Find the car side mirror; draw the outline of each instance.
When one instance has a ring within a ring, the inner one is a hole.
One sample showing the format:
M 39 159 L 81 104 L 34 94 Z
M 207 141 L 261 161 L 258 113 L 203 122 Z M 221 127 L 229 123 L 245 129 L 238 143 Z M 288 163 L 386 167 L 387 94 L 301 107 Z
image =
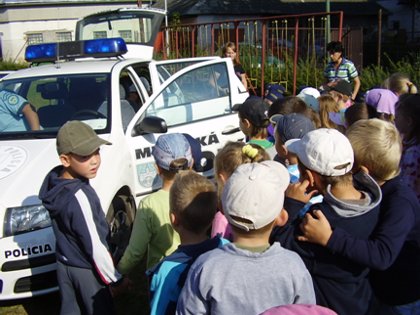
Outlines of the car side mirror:
M 155 116 L 150 116 L 143 118 L 141 121 L 136 123 L 132 131 L 132 136 L 137 136 L 145 134 L 156 133 L 166 133 L 167 131 L 167 125 L 165 120 L 159 117 Z

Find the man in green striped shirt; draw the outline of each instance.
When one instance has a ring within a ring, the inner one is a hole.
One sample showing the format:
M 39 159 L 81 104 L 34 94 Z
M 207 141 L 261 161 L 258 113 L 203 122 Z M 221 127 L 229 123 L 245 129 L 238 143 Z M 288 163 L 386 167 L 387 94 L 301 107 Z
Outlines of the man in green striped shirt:
M 344 57 L 344 49 L 342 43 L 337 41 L 333 41 L 327 44 L 327 51 L 329 52 L 331 60 L 326 67 L 324 71 L 324 76 L 326 79 L 326 85 L 330 86 L 334 84 L 340 80 L 344 80 L 350 82 L 354 81 L 353 91 L 351 97 L 354 101 L 360 88 L 360 79 L 356 68 L 353 62 L 345 58 Z

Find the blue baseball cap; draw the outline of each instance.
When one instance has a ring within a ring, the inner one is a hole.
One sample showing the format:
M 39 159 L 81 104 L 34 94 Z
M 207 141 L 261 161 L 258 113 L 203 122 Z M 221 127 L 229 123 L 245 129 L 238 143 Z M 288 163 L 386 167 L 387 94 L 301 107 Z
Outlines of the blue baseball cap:
M 192 153 L 190 145 L 188 141 L 185 136 L 179 133 L 173 133 L 171 134 L 164 134 L 159 136 L 157 140 L 155 145 L 152 150 L 152 154 L 154 158 L 157 165 L 162 168 L 166 170 L 173 171 L 179 170 L 171 168 L 171 164 L 174 160 L 178 159 L 183 158 L 187 159 L 188 167 L 192 167 Z
M 306 134 L 311 131 L 315 129 L 314 123 L 310 119 L 303 115 L 298 113 L 292 113 L 285 115 L 277 114 L 272 116 L 271 119 L 275 123 L 276 127 L 276 131 L 280 137 L 283 144 L 287 141 L 291 139 L 300 139 Z

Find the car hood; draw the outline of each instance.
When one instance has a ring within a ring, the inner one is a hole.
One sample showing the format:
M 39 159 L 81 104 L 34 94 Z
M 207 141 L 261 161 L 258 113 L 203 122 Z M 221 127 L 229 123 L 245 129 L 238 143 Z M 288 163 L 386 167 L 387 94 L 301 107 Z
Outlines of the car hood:
M 29 139 L 31 140 L 7 141 L 2 141 L 0 145 L 0 187 L 1 195 L 0 200 L 3 205 L 12 206 L 31 205 L 39 203 L 38 193 L 43 180 L 48 172 L 55 166 L 59 164 L 59 161 L 56 149 L 55 139 L 41 139 L 37 140 Z

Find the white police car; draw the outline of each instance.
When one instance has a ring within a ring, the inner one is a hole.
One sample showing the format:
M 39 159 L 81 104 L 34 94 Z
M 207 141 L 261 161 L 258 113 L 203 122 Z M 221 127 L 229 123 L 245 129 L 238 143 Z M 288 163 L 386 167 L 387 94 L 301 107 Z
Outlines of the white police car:
M 235 75 L 230 59 L 210 58 L 197 58 L 156 62 L 151 59 L 152 45 L 163 15 L 160 11 L 134 9 L 91 16 L 81 22 L 78 27 L 79 38 L 94 37 L 112 37 L 127 29 L 128 24 L 135 25 L 133 32 L 139 38 L 146 38 L 147 47 L 124 42 L 121 38 L 79 41 L 74 43 L 48 44 L 27 47 L 26 56 L 33 63 L 49 63 L 11 73 L 0 81 L 0 90 L 12 91 L 27 99 L 37 111 L 42 129 L 38 131 L 0 131 L 0 272 L 0 300 L 16 299 L 47 293 L 56 289 L 55 272 L 55 241 L 48 214 L 38 199 L 39 188 L 47 172 L 59 162 L 55 145 L 57 130 L 68 120 L 80 120 L 92 126 L 100 136 L 114 144 L 101 148 L 102 164 L 97 176 L 92 183 L 98 194 L 112 228 L 114 254 L 119 255 L 127 242 L 136 207 L 140 199 L 160 187 L 151 155 L 151 150 L 159 134 L 167 132 L 188 133 L 199 140 L 209 159 L 203 173 L 211 177 L 212 171 L 211 158 L 226 141 L 242 139 L 244 135 L 239 131 L 237 115 L 232 112 L 232 106 L 245 100 L 248 94 Z

